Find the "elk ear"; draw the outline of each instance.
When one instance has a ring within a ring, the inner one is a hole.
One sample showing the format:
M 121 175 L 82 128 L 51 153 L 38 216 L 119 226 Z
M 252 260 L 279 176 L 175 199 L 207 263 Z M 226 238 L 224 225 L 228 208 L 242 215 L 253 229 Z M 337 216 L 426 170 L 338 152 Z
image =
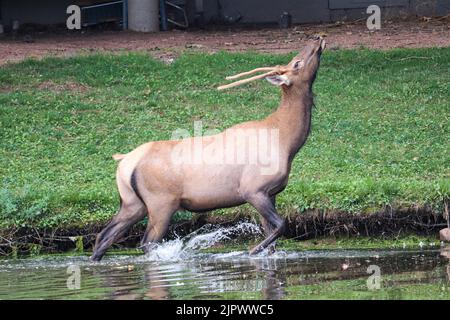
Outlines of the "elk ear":
M 286 75 L 273 75 L 265 78 L 268 81 L 272 84 L 278 86 L 284 85 L 289 86 L 292 84 Z

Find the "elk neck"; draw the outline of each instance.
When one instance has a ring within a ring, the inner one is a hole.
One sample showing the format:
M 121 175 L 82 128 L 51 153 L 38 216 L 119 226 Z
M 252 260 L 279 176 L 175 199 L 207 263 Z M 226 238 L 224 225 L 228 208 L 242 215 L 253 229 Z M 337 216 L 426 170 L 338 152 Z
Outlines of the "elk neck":
M 304 83 L 300 86 L 284 87 L 282 89 L 282 97 L 281 102 L 278 108 L 272 115 L 273 119 L 277 122 L 277 127 L 279 128 L 280 132 L 279 136 L 281 145 L 284 145 L 283 149 L 287 151 L 289 157 L 289 161 L 291 161 L 295 155 L 304 144 L 305 143 L 310 132 L 313 101 L 312 84 Z

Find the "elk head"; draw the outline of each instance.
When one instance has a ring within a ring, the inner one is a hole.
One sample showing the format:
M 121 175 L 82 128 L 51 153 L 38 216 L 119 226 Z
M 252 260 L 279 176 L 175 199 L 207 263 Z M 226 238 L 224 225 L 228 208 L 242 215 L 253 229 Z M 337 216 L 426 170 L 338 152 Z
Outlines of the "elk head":
M 265 73 L 218 87 L 218 91 L 250 82 L 255 80 L 264 78 L 274 85 L 282 87 L 286 89 L 292 86 L 301 86 L 310 85 L 315 79 L 317 71 L 319 67 L 321 54 L 325 48 L 325 42 L 320 36 L 314 40 L 310 41 L 307 45 L 298 55 L 294 57 L 288 65 L 284 66 L 267 67 L 257 68 L 253 70 L 225 78 L 229 80 L 235 79 L 260 72 L 266 71 Z

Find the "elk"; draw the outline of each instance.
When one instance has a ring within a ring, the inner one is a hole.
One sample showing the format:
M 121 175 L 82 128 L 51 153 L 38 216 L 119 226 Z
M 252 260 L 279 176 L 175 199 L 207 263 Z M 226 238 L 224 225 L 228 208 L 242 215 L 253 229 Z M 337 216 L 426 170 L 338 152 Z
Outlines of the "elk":
M 259 68 L 227 78 L 231 80 L 265 71 L 264 73 L 217 88 L 222 90 L 263 78 L 267 79 L 270 83 L 281 88 L 281 102 L 275 111 L 263 120 L 243 122 L 214 135 L 145 143 L 127 154 L 117 154 L 112 157 L 119 162 L 116 177 L 120 200 L 120 209 L 105 228 L 98 234 L 91 259 L 95 261 L 100 261 L 107 249 L 126 232 L 129 228 L 148 215 L 148 224 L 141 241 L 144 252 L 151 250 L 153 244 L 161 241 L 167 231 L 172 215 L 178 210 L 187 210 L 193 212 L 205 212 L 220 208 L 233 207 L 248 203 L 256 209 L 260 215 L 265 237 L 263 241 L 250 250 L 250 254 L 256 254 L 267 248 L 274 250 L 275 241 L 285 231 L 285 220 L 278 215 L 275 205 L 275 196 L 286 188 L 293 158 L 305 143 L 310 131 L 313 100 L 312 87 L 319 67 L 321 54 L 325 47 L 325 41 L 319 37 L 308 42 L 304 49 L 285 66 Z M 255 138 L 258 132 L 276 132 L 278 139 L 271 149 L 273 154 L 265 164 L 251 161 L 201 162 L 185 161 L 184 157 L 179 155 L 180 145 L 189 146 L 181 150 L 190 151 L 195 149 L 194 145 L 217 159 L 227 157 L 234 160 L 236 155 L 245 154 L 244 160 L 248 160 L 260 148 L 268 148 L 263 144 L 224 144 L 219 142 L 227 138 L 239 136 L 243 131 L 249 140 Z

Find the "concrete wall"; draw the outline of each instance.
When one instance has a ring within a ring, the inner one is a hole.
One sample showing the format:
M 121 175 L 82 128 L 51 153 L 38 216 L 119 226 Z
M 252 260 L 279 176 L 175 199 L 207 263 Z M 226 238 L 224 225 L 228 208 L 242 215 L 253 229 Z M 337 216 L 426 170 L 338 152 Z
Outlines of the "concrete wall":
M 18 19 L 21 24 L 25 23 L 48 24 L 54 24 L 63 23 L 67 20 L 66 8 L 75 1 L 71 0 L 0 0 L 1 19 L 3 24 L 10 25 L 12 20 Z
M 216 20 L 221 20 L 220 16 L 225 17 L 225 21 L 229 20 L 231 22 L 239 18 L 241 23 L 277 23 L 281 14 L 286 11 L 291 14 L 293 23 L 326 22 L 332 22 L 346 20 L 353 20 L 367 17 L 366 8 L 370 5 L 374 4 L 379 5 L 382 9 L 382 14 L 388 18 L 413 14 L 430 16 L 445 15 L 450 13 L 450 0 L 203 0 L 204 13 L 206 21 L 214 22 Z
M 398 17 L 404 17 L 409 15 L 426 16 L 440 16 L 450 14 L 450 0 L 329 0 L 330 16 L 331 21 L 353 20 L 367 17 L 365 10 L 369 5 L 374 4 L 379 5 L 382 10 L 382 17 L 386 19 Z
M 195 13 L 195 7 L 202 3 L 206 23 L 227 22 L 232 23 L 239 18 L 239 23 L 277 23 L 281 14 L 286 11 L 291 14 L 293 23 L 328 22 L 359 19 L 367 16 L 365 10 L 369 4 L 377 4 L 383 8 L 382 14 L 389 17 L 413 14 L 431 16 L 450 14 L 450 0 L 187 0 L 187 7 L 190 21 L 194 21 Z M 17 19 L 22 23 L 53 24 L 64 23 L 67 17 L 66 12 L 67 6 L 81 0 L 0 0 L 0 11 L 2 23 L 6 25 L 10 24 L 12 20 Z
M 420 16 L 440 16 L 450 14 L 450 0 L 410 0 L 410 7 L 413 12 Z
M 240 0 L 221 0 L 222 8 L 222 12 L 224 16 L 233 17 L 239 15 L 242 17 L 240 22 L 245 23 L 270 23 L 277 22 L 281 14 L 286 11 L 291 14 L 293 23 L 321 22 L 325 22 L 329 21 L 328 0 L 316 0 L 312 1 L 298 0 L 278 0 L 274 1 L 248 0 L 244 1 Z
M 330 18 L 331 21 L 341 21 L 361 19 L 368 16 L 365 9 L 371 5 L 378 5 L 382 11 L 382 17 L 387 18 L 403 16 L 410 14 L 410 0 L 329 0 Z

